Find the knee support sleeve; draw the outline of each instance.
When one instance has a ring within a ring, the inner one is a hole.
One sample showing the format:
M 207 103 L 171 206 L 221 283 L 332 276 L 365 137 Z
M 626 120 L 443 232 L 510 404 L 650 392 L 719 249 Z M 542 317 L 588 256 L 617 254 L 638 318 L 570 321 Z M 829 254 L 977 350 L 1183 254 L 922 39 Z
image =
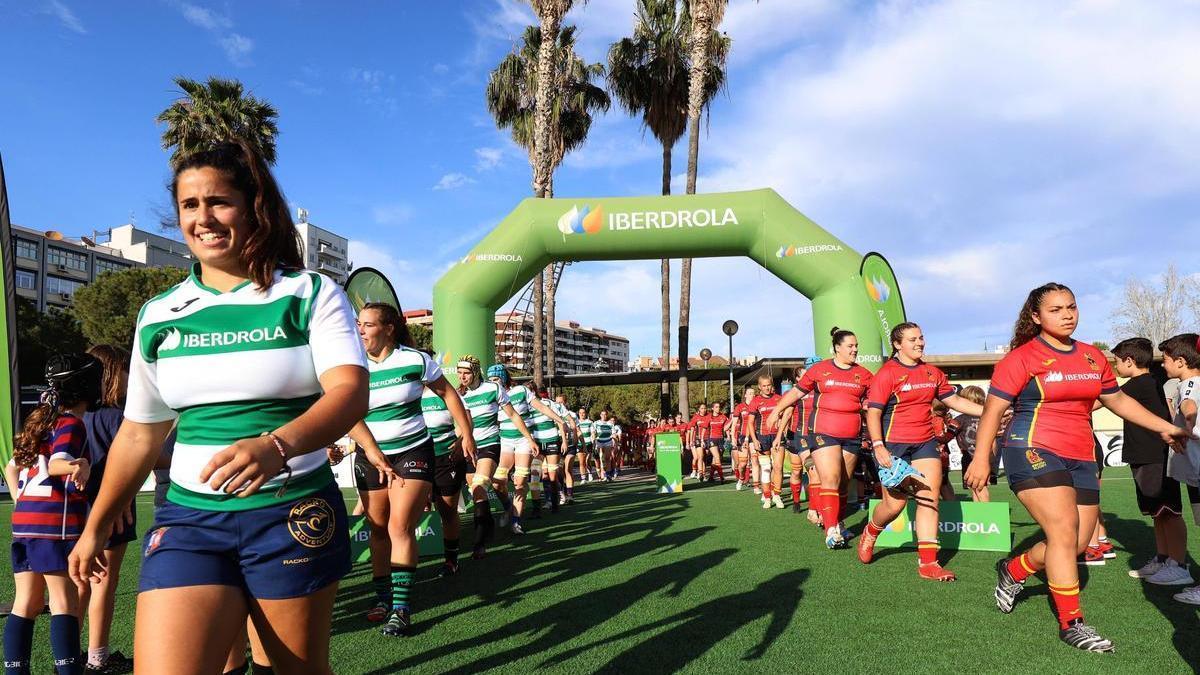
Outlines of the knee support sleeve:
M 495 470 L 493 478 L 496 480 L 503 481 L 507 479 L 509 474 L 509 469 L 505 467 L 499 467 Z
M 525 478 L 529 476 L 531 472 L 529 467 L 518 467 L 513 470 L 513 476 L 516 478 Z

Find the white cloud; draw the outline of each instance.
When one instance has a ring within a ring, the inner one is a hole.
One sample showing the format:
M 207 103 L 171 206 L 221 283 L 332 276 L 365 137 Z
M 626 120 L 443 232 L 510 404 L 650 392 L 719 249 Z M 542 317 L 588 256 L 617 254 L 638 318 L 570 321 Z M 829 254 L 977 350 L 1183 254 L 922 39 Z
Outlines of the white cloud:
M 208 30 L 226 29 L 232 27 L 232 22 L 229 18 L 210 9 L 186 2 L 179 2 L 178 6 L 186 21 L 198 27 Z
M 475 149 L 476 161 L 475 167 L 477 171 L 486 171 L 496 167 L 500 164 L 503 158 L 504 151 L 502 148 L 490 147 L 481 147 Z
M 410 206 L 406 204 L 386 204 L 375 206 L 372 210 L 372 217 L 375 223 L 381 225 L 399 225 L 408 222 L 414 214 L 414 209 Z
M 51 15 L 58 19 L 63 26 L 72 31 L 79 34 L 85 34 L 88 32 L 82 22 L 69 7 L 59 0 L 49 0 L 43 8 L 43 12 Z
M 249 57 L 254 47 L 254 42 L 249 38 L 237 33 L 233 33 L 226 37 L 220 38 L 218 42 L 224 51 L 229 61 L 235 65 L 240 66 L 244 66 L 252 64 Z
M 469 177 L 464 174 L 456 172 L 452 172 L 442 176 L 432 189 L 437 191 L 446 190 L 454 190 L 476 182 L 474 179 Z

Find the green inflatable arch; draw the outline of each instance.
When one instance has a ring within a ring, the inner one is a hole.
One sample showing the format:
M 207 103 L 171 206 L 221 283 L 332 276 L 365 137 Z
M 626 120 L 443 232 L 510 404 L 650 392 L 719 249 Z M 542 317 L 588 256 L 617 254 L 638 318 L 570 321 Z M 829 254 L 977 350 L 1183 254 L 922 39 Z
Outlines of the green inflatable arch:
M 889 264 L 878 254 L 863 256 L 796 210 L 770 188 L 752 191 L 682 196 L 622 198 L 526 199 L 435 284 L 433 298 L 435 322 L 434 347 L 443 366 L 451 366 L 463 354 L 476 354 L 485 365 L 494 362 L 495 312 L 543 268 L 554 261 L 613 260 L 747 256 L 812 301 L 814 342 L 820 354 L 829 352 L 829 331 L 834 325 L 854 331 L 860 338 L 860 362 L 875 371 L 882 363 L 889 327 L 905 319 L 898 285 Z M 729 307 L 730 318 L 737 318 L 738 307 Z

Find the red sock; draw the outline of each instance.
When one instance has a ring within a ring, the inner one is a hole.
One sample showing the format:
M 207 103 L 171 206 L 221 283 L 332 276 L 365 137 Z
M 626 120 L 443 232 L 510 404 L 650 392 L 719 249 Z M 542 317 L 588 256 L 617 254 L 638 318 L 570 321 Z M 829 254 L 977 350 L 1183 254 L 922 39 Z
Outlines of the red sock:
M 793 498 L 793 503 L 800 503 L 800 485 L 798 481 L 792 481 L 791 484 L 791 490 Z
M 722 481 L 726 480 L 725 479 L 723 471 L 723 466 L 717 465 L 715 469 L 717 477 Z
M 936 564 L 939 547 L 937 540 L 918 540 L 918 549 L 919 561 L 921 565 Z
M 1066 629 L 1070 623 L 1078 619 L 1082 621 L 1083 617 L 1080 604 L 1080 590 L 1078 582 L 1066 585 L 1048 584 L 1050 592 L 1058 617 L 1061 629 Z
M 866 525 L 866 534 L 873 537 L 877 537 L 883 531 L 883 527 L 878 526 L 869 518 Z
M 1030 559 L 1027 553 L 1022 553 L 1021 555 L 1010 559 L 1007 565 L 1008 571 L 1013 578 L 1018 582 L 1023 582 L 1038 570 Z
M 838 496 L 839 501 L 838 503 L 839 507 L 837 515 L 838 515 L 838 522 L 841 522 L 845 518 L 848 513 L 847 506 L 847 495 L 845 491 L 839 489 Z
M 837 491 L 818 487 L 819 505 L 819 509 L 821 513 L 823 526 L 827 529 L 834 526 L 839 522 L 837 519 Z

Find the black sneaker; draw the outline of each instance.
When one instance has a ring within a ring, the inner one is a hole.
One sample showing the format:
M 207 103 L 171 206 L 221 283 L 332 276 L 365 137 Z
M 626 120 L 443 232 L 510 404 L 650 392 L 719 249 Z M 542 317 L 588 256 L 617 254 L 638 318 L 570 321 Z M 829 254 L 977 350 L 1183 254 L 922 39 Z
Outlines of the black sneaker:
M 389 615 L 388 620 L 380 630 L 383 635 L 391 637 L 399 637 L 408 635 L 411 627 L 411 618 L 409 610 L 405 609 L 394 609 Z
M 1098 635 L 1094 628 L 1083 623 L 1082 619 L 1076 619 L 1065 629 L 1060 630 L 1060 639 L 1074 648 L 1090 652 L 1111 653 L 1115 651 L 1115 647 L 1111 641 Z
M 800 502 L 794 502 L 792 507 L 793 513 L 800 514 L 804 512 L 804 508 L 802 506 Z
M 86 665 L 84 669 L 84 673 L 91 673 L 107 675 L 121 675 L 133 672 L 133 660 L 126 657 L 118 651 L 111 653 L 107 661 L 101 666 Z
M 997 573 L 997 580 L 994 595 L 998 609 L 1005 614 L 1012 612 L 1017 598 L 1024 589 L 1024 584 L 1015 580 L 1008 570 L 1009 559 L 1000 559 L 996 565 Z
M 455 562 L 443 561 L 437 572 L 437 578 L 443 578 L 455 576 L 459 571 L 459 565 Z

